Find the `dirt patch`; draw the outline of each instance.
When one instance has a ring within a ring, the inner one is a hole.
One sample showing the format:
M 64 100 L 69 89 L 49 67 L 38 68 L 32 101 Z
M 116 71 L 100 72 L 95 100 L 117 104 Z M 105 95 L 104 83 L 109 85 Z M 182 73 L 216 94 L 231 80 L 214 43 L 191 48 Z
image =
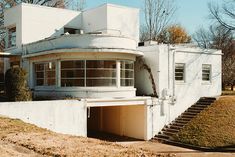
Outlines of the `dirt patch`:
M 120 145 L 112 142 L 108 142 L 96 139 L 80 137 L 65 135 L 54 133 L 45 129 L 42 129 L 30 124 L 25 123 L 21 121 L 7 118 L 0 117 L 0 147 L 1 152 L 5 152 L 3 156 L 32 156 L 36 155 L 55 156 L 118 156 L 156 156 L 157 154 L 150 151 Z M 2 145 L 1 143 L 6 143 Z M 30 153 L 34 154 L 28 155 Z

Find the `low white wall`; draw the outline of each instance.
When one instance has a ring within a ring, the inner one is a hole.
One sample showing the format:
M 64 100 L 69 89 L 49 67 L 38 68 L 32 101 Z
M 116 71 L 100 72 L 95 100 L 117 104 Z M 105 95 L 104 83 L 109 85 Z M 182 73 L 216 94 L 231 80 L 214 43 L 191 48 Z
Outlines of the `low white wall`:
M 22 102 L 10 102 L 0 103 L 0 114 L 11 118 L 15 118 L 23 120 L 25 122 L 37 125 L 37 126 L 48 129 L 55 132 L 79 136 L 87 136 L 87 109 L 84 101 L 70 100 L 63 100 L 61 101 L 44 101 Z

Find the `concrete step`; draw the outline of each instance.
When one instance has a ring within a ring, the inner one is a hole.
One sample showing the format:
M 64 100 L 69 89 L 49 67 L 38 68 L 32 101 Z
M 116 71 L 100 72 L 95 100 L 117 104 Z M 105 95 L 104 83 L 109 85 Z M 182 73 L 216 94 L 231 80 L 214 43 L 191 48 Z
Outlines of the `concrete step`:
M 179 130 L 181 129 L 185 126 L 183 125 L 179 125 L 181 126 L 177 125 L 172 125 L 168 128 L 173 129 Z
M 160 138 L 163 139 L 169 139 L 170 137 L 164 134 L 159 134 L 154 137 L 158 139 Z
M 203 97 L 200 99 L 205 100 L 214 100 L 215 102 L 216 98 L 214 97 Z
M 163 128 L 162 131 L 164 131 L 176 133 L 180 130 L 177 129 L 169 128 Z
M 183 123 L 175 121 L 170 125 L 170 127 L 173 126 L 178 127 L 182 127 L 186 124 L 188 123 L 186 122 Z
M 163 128 L 161 132 L 156 136 L 155 137 L 154 139 L 156 139 L 159 141 L 167 141 L 172 139 L 172 135 L 173 136 L 176 134 L 186 125 L 202 111 L 204 110 L 216 100 L 216 98 L 207 97 L 203 97 L 205 98 L 202 98 L 196 103 L 190 107 L 171 123 Z
M 195 104 L 190 107 L 192 108 L 196 108 L 194 107 L 198 108 L 196 107 L 201 108 L 203 109 L 209 107 L 207 105 L 203 105 Z
M 167 136 L 169 136 L 169 138 L 177 133 L 177 132 L 164 131 L 162 131 L 163 134 Z
M 179 117 L 181 118 L 185 118 L 190 120 L 195 117 L 196 117 L 196 115 L 192 115 L 184 114 L 184 113 Z
M 201 105 L 208 106 L 212 104 L 213 103 L 209 103 L 201 102 L 199 103 L 199 102 L 195 104 L 197 105 Z
M 203 109 L 201 108 L 191 108 L 191 107 L 187 109 L 187 111 L 196 113 L 200 113 L 204 108 Z
M 199 113 L 197 112 L 186 111 L 181 115 L 197 115 Z

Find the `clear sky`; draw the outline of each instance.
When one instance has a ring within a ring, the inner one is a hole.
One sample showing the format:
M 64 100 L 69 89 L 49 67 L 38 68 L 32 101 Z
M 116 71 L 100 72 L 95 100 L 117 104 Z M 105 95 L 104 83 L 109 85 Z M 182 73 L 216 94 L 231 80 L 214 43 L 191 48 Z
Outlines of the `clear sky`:
M 219 3 L 223 2 L 223 0 L 175 0 L 177 8 L 178 8 L 174 18 L 174 22 L 182 25 L 190 34 L 194 33 L 196 29 L 202 26 L 203 26 L 207 27 L 211 22 L 208 17 L 209 12 L 208 7 L 208 2 Z M 143 5 L 143 1 L 145 0 L 87 0 L 87 2 L 86 7 L 89 8 L 97 6 L 106 3 L 106 2 L 111 3 L 128 6 L 133 7 L 140 8 L 140 9 L 141 22 L 143 22 L 143 9 L 142 11 Z

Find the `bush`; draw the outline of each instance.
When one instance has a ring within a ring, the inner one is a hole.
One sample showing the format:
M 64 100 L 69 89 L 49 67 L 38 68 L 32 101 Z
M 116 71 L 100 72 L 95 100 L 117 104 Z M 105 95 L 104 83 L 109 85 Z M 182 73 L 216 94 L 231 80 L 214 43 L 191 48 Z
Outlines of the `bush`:
M 8 70 L 7 71 L 5 77 L 5 84 L 6 96 L 7 96 L 9 101 L 30 101 L 32 100 L 32 96 L 31 92 L 28 87 L 27 84 L 26 79 L 27 75 L 26 71 L 21 68 L 12 68 Z

